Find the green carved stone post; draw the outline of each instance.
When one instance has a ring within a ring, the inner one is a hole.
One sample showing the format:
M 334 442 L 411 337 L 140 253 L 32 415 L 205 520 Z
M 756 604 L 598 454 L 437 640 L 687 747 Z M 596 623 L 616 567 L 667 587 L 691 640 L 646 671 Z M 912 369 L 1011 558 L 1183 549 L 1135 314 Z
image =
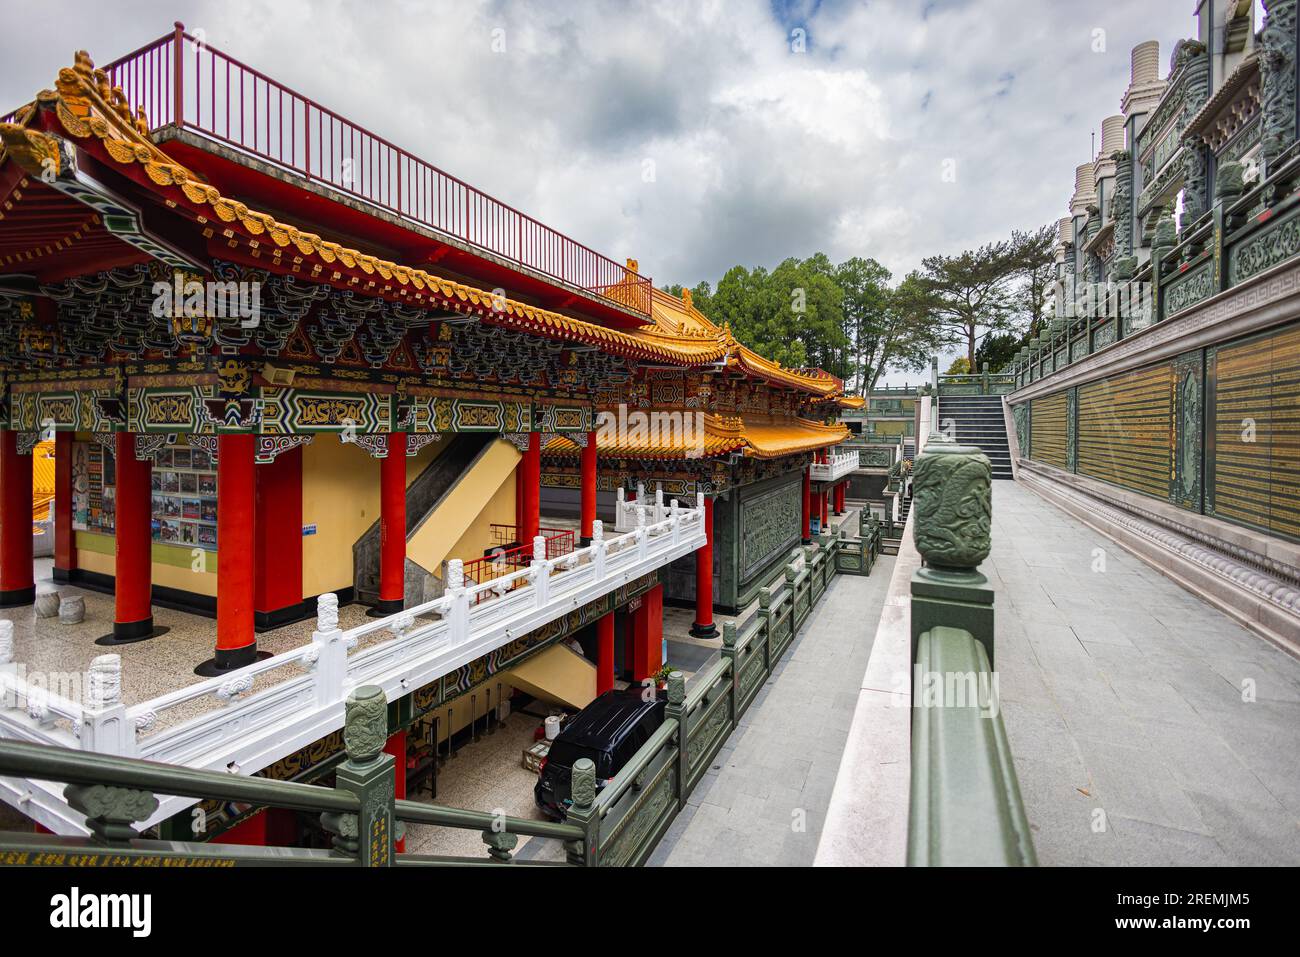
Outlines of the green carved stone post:
M 925 565 L 912 574 L 911 629 L 913 662 L 920 635 L 934 627 L 945 626 L 964 629 L 985 645 L 989 661 L 993 662 L 994 627 L 993 616 L 994 591 L 977 568 L 990 552 L 991 504 L 991 464 L 979 448 L 950 443 L 938 434 L 930 436 L 923 454 L 917 459 L 914 481 L 914 541 Z
M 1265 0 L 1266 13 L 1258 37 L 1259 59 L 1261 79 L 1261 102 L 1262 122 L 1261 151 L 1264 161 L 1264 177 L 1276 172 L 1277 160 L 1296 142 L 1296 59 L 1297 55 L 1296 34 L 1297 0 Z M 1272 203 L 1272 197 L 1266 197 L 1264 201 Z
M 571 774 L 571 804 L 566 815 L 566 822 L 584 829 L 584 837 L 580 840 L 565 842 L 566 858 L 568 863 L 577 866 L 597 867 L 599 863 L 599 842 L 600 814 L 595 802 L 596 794 L 595 765 L 589 758 L 581 758 L 574 763 Z
M 685 676 L 679 671 L 674 671 L 669 674 L 667 681 L 667 690 L 668 700 L 665 711 L 667 718 L 676 719 L 678 727 L 677 769 L 677 792 L 676 796 L 679 814 L 685 807 L 688 795 L 689 761 L 689 739 L 688 710 L 686 706 Z M 724 644 L 727 627 L 735 627 L 729 622 L 724 624 Z M 734 684 L 734 658 L 733 660 L 733 686 Z M 723 656 L 727 655 L 724 647 Z
M 388 736 L 387 701 L 381 688 L 371 685 L 357 687 L 348 697 L 345 704 L 344 740 L 347 756 L 336 772 L 336 787 L 357 794 L 361 806 L 357 815 L 328 812 L 322 815 L 322 825 L 333 834 L 336 849 L 355 856 L 359 866 L 389 866 L 393 863 L 395 778 L 394 757 L 382 751 Z
M 737 628 L 734 620 L 724 623 L 722 635 L 723 646 L 720 650 L 720 656 L 729 663 L 731 686 L 732 690 L 729 709 L 730 725 L 733 729 L 736 725 L 740 687 L 739 664 L 736 651 Z

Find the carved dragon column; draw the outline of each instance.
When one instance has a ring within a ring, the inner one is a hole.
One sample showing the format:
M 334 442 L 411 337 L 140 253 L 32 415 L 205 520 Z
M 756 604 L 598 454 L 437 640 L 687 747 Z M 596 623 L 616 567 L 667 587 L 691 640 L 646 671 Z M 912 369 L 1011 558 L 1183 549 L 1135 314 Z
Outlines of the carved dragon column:
M 1185 226 L 1196 222 L 1209 209 L 1207 148 L 1195 135 L 1183 138 L 1184 194 L 1183 222 Z M 1185 95 L 1183 107 L 1184 126 L 1202 108 L 1209 96 L 1209 55 L 1202 47 L 1190 55 L 1186 66 Z
M 1266 13 L 1259 36 L 1260 46 L 1261 93 L 1263 126 L 1261 145 L 1265 175 L 1273 173 L 1276 159 L 1296 141 L 1296 32 L 1297 0 L 1265 0 Z

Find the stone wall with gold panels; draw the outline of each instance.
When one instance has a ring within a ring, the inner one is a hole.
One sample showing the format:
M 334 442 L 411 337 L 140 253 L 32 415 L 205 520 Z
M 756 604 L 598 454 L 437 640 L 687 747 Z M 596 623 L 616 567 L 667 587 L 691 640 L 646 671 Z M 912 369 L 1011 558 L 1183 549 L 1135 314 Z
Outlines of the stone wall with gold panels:
M 1300 323 L 1278 331 L 1214 349 L 1207 353 L 1207 382 L 1213 397 L 1208 409 L 1206 476 L 1206 513 L 1300 540 Z

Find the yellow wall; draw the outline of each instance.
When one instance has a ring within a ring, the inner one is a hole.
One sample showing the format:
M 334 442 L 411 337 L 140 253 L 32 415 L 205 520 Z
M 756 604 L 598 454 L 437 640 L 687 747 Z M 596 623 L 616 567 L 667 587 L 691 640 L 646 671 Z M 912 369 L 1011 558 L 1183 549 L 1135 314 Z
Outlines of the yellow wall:
M 378 518 L 380 510 L 380 463 L 354 444 L 344 444 L 335 436 L 321 435 L 303 449 L 303 525 L 316 525 L 316 534 L 303 536 L 303 597 L 308 598 L 330 591 L 336 591 L 354 585 L 352 546 Z M 407 484 L 411 483 L 448 443 L 448 437 L 420 449 L 416 457 L 407 459 Z
M 438 744 L 444 748 L 449 732 L 453 735 L 469 725 L 471 718 L 471 694 L 463 694 L 450 704 L 435 708 L 419 719 L 417 733 L 424 735 L 435 717 L 439 719 L 438 730 Z M 515 688 L 506 672 L 495 676 L 483 686 L 477 687 L 471 692 L 474 696 L 472 716 L 477 719 L 480 730 L 486 730 L 485 716 L 487 705 L 486 691 L 490 688 L 492 709 L 496 710 L 500 700 L 509 700 Z
M 467 560 L 483 556 L 484 549 L 490 547 L 492 540 L 489 526 L 493 523 L 514 525 L 515 519 L 515 468 L 521 456 L 514 446 L 502 439 L 491 444 L 469 474 L 451 491 L 438 511 L 415 532 L 408 542 L 407 556 L 429 572 L 439 575 L 442 561 L 452 558 Z
M 590 704 L 596 695 L 596 666 L 562 642 L 527 658 L 524 662 L 506 671 L 515 686 L 541 700 L 580 710 Z
M 203 561 L 198 568 L 194 567 L 196 550 L 188 546 L 155 543 L 151 547 L 151 572 L 152 584 L 212 597 L 217 594 L 216 551 L 197 550 L 197 556 Z M 77 568 L 109 576 L 115 576 L 115 537 L 94 532 L 78 531 L 75 535 Z
M 380 463 L 358 447 L 322 434 L 303 448 L 303 526 L 316 525 L 315 534 L 303 536 L 303 599 L 353 585 L 352 546 L 380 516 Z M 454 557 L 469 560 L 480 556 L 491 543 L 491 523 L 515 524 L 515 467 L 521 455 L 508 441 L 494 441 L 468 477 L 452 489 L 441 509 L 418 530 L 407 547 L 410 558 L 437 575 L 444 560 Z M 206 570 L 196 573 L 191 569 L 192 555 L 188 547 L 153 544 L 153 583 L 211 597 L 217 594 L 216 551 L 204 552 Z M 115 574 L 112 536 L 77 532 L 77 567 L 111 576 Z M 422 449 L 416 457 L 407 459 L 408 486 L 450 442 L 445 438 Z

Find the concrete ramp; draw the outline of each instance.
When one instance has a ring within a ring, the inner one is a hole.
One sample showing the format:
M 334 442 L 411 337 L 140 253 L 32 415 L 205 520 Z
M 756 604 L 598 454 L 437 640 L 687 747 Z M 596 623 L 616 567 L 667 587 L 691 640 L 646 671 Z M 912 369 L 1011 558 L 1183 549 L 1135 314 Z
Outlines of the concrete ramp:
M 580 710 L 594 699 L 596 684 L 596 667 L 584 657 L 563 644 L 555 644 L 505 672 L 512 686 L 546 702 Z

